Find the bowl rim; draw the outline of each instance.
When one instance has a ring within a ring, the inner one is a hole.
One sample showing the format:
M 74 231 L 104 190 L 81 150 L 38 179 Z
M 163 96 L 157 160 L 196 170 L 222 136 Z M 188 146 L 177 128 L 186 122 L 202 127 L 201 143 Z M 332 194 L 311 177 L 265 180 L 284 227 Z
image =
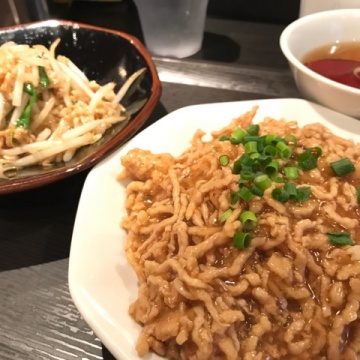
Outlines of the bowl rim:
M 151 91 L 150 95 L 146 103 L 133 120 L 128 124 L 105 144 L 97 149 L 95 152 L 90 154 L 73 166 L 66 167 L 66 163 L 63 167 L 55 168 L 49 172 L 16 179 L 0 180 L 0 195 L 24 191 L 50 184 L 64 179 L 81 172 L 93 166 L 120 146 L 129 140 L 146 121 L 158 103 L 162 92 L 162 86 L 154 63 L 150 54 L 143 43 L 136 37 L 130 34 L 116 30 L 75 21 L 58 19 L 48 19 L 21 24 L 3 27 L 0 28 L 0 33 L 10 31 L 22 29 L 30 29 L 44 26 L 49 27 L 68 26 L 71 28 L 81 28 L 113 34 L 130 42 L 142 57 L 147 65 L 152 82 Z
M 307 15 L 297 19 L 285 27 L 281 33 L 279 40 L 280 47 L 284 55 L 291 64 L 313 79 L 324 83 L 334 89 L 344 91 L 349 94 L 354 95 L 360 95 L 360 89 L 359 89 L 343 84 L 337 82 L 319 74 L 305 66 L 290 50 L 288 43 L 290 35 L 292 34 L 301 27 L 309 23 L 311 23 L 320 19 L 332 18 L 337 15 L 348 15 L 360 17 L 360 9 L 331 9 Z

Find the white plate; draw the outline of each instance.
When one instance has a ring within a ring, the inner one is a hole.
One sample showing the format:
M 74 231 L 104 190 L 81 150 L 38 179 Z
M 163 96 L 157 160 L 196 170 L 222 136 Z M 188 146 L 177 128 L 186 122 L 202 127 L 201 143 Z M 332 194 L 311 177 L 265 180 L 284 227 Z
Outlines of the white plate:
M 206 131 L 217 130 L 228 124 L 231 119 L 249 110 L 255 105 L 260 106 L 255 120 L 260 121 L 266 116 L 296 120 L 301 126 L 310 123 L 319 122 L 325 125 L 336 134 L 345 138 L 353 138 L 356 142 L 360 141 L 360 122 L 317 105 L 300 99 L 275 99 L 198 105 L 186 107 L 169 114 L 140 133 L 125 145 L 93 168 L 86 179 L 80 200 L 73 233 L 69 267 L 69 282 L 70 292 L 75 304 L 86 321 L 98 337 L 116 358 L 124 360 L 138 360 L 135 345 L 141 329 L 128 315 L 128 307 L 137 297 L 137 280 L 134 272 L 127 262 L 124 250 L 126 237 L 119 224 L 121 219 L 125 214 L 124 204 L 125 196 L 125 185 L 117 182 L 116 177 L 121 170 L 120 157 L 128 152 L 131 148 L 138 147 L 156 152 L 168 152 L 176 156 L 186 149 L 195 131 L 200 128 Z M 161 359 L 157 355 L 151 354 L 143 359 Z

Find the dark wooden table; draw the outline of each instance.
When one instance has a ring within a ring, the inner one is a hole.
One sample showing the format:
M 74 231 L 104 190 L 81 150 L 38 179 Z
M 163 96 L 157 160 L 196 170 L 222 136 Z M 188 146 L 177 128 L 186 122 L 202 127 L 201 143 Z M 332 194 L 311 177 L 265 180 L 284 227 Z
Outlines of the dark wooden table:
M 79 198 L 87 172 L 83 172 L 63 181 L 30 191 L 0 197 L 0 360 L 77 359 L 114 359 L 81 317 L 73 303 L 68 290 L 68 259 L 73 226 Z M 163 87 L 161 100 L 145 127 L 172 111 L 191 104 L 256 99 L 291 97 L 300 97 L 278 44 L 279 36 L 285 25 L 221 19 L 211 16 L 207 19 L 203 50 L 188 59 L 179 60 L 160 58 L 154 58 Z M 141 37 L 140 29 L 134 26 L 128 18 L 107 23 L 103 16 L 91 18 L 91 14 L 74 14 L 67 13 L 67 17 L 79 21 L 131 31 Z

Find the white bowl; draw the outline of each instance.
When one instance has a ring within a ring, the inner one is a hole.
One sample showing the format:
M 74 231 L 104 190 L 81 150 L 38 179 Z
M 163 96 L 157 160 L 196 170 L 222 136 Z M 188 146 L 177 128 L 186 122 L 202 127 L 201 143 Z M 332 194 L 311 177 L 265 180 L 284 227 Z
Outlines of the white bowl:
M 346 42 L 358 42 L 360 45 L 360 9 L 337 9 L 311 14 L 298 19 L 287 26 L 283 31 L 280 37 L 280 47 L 289 64 L 298 88 L 305 98 L 352 117 L 360 118 L 360 90 L 349 86 L 338 83 L 314 72 L 303 64 L 302 60 L 307 53 L 312 50 L 331 43 Z

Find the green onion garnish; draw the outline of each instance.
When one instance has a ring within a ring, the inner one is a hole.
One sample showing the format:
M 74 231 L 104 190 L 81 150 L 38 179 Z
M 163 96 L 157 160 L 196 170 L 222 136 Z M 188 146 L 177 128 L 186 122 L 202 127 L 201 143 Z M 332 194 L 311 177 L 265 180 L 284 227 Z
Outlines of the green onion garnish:
M 328 236 L 328 237 L 331 244 L 334 245 L 342 246 L 347 245 L 354 245 L 354 243 L 351 239 L 350 234 L 346 233 L 329 232 L 325 234 Z
M 240 177 L 242 180 L 251 181 L 254 179 L 255 174 L 251 171 L 246 170 L 242 170 L 240 173 Z
M 355 171 L 355 167 L 353 163 L 347 158 L 343 158 L 343 159 L 330 163 L 330 165 L 335 175 L 341 177 L 339 176 L 343 176 Z
M 233 238 L 233 246 L 239 249 L 245 249 L 249 248 L 251 241 L 251 237 L 250 233 L 240 232 L 236 232 Z
M 294 180 L 299 178 L 299 171 L 298 167 L 292 166 L 288 167 L 284 167 L 283 169 L 285 177 L 290 180 Z
M 277 155 L 277 151 L 275 147 L 272 145 L 266 145 L 263 150 L 263 154 L 266 155 L 272 156 L 273 157 Z
M 251 201 L 249 200 L 253 199 L 254 195 L 248 188 L 244 186 L 245 187 L 240 188 L 238 192 L 237 193 L 239 197 L 240 198 L 246 202 Z
M 243 138 L 247 135 L 248 135 L 246 131 L 241 128 L 238 128 L 232 132 L 231 135 L 231 140 L 230 138 L 231 143 L 236 144 L 238 144 L 242 142 Z
M 262 153 L 264 154 L 260 154 L 257 158 L 257 160 L 261 165 L 265 165 L 269 163 L 273 160 L 273 157 L 269 155 Z
M 253 195 L 254 194 L 256 196 L 263 196 L 264 193 L 265 192 L 257 187 L 258 186 L 252 185 L 249 189 Z
M 276 150 L 278 151 L 279 155 L 283 160 L 287 160 L 291 157 L 292 153 L 292 149 L 285 143 L 283 142 L 278 142 L 276 145 Z
M 263 191 L 271 186 L 272 182 L 268 175 L 264 174 L 263 174 L 256 176 L 253 181 L 256 187 L 257 187 Z
M 50 81 L 47 75 L 44 67 L 42 66 L 38 66 L 39 74 L 39 81 L 40 85 L 42 88 L 46 88 L 50 86 Z
M 245 211 L 241 213 L 240 217 L 240 221 L 242 224 L 242 229 L 245 230 L 252 230 L 257 226 L 258 222 L 258 220 L 255 214 L 251 211 Z
M 285 182 L 283 177 L 281 176 L 275 176 L 271 177 L 271 180 L 276 183 L 283 183 Z
M 247 154 L 243 154 L 241 157 L 234 162 L 233 173 L 235 174 L 239 174 L 244 167 L 249 166 L 251 170 L 252 168 L 252 167 L 255 163 L 253 159 L 248 155 Z
M 288 192 L 283 189 L 279 188 L 275 188 L 274 190 L 273 188 L 272 195 L 271 193 L 273 199 L 283 203 L 287 202 L 289 200 L 289 196 Z
M 240 197 L 238 193 L 239 192 L 232 192 L 230 195 L 230 204 L 233 205 L 237 203 L 239 201 Z
M 270 134 L 265 136 L 265 143 L 269 145 L 274 145 L 274 147 L 277 143 L 279 138 L 277 135 L 275 135 Z
M 265 166 L 265 171 L 267 175 L 272 176 L 276 175 L 278 173 L 279 169 L 279 162 L 277 160 L 273 159 Z
M 296 184 L 292 182 L 289 182 L 284 184 L 283 190 L 287 192 L 289 200 L 296 200 L 297 198 L 297 193 Z
M 317 167 L 317 160 L 322 154 L 322 149 L 319 147 L 312 147 L 307 149 L 296 157 L 298 167 L 289 161 L 297 144 L 297 140 L 294 135 L 288 134 L 283 137 L 271 134 L 259 136 L 259 125 L 253 124 L 248 127 L 246 131 L 242 128 L 238 128 L 231 133 L 230 141 L 234 144 L 243 144 L 244 148 L 244 153 L 234 162 L 233 169 L 233 173 L 239 175 L 239 190 L 231 193 L 230 198 L 231 204 L 236 204 L 240 199 L 246 202 L 250 201 L 255 196 L 263 196 L 265 190 L 270 187 L 273 183 L 281 183 L 285 185 L 272 190 L 272 197 L 277 200 L 284 203 L 290 200 L 300 202 L 310 199 L 311 187 L 303 187 L 297 188 L 297 185 L 291 181 L 299 178 L 300 174 L 300 169 L 307 171 Z M 223 166 L 229 163 L 228 157 L 222 156 L 220 162 Z M 357 191 L 359 204 L 360 202 L 360 187 Z M 225 135 L 219 140 L 230 140 Z
M 297 140 L 295 136 L 291 134 L 286 134 L 288 135 L 285 135 L 284 139 L 286 140 L 287 144 L 292 146 L 292 148 L 295 148 L 297 144 Z
M 357 202 L 360 203 L 360 187 L 355 187 L 357 196 Z
M 245 152 L 245 153 L 249 155 L 249 154 L 258 153 L 257 144 L 257 142 L 255 141 L 249 141 L 244 144 Z
M 322 154 L 322 149 L 319 147 L 311 147 L 313 148 L 308 148 L 307 151 L 310 151 L 313 155 L 314 156 L 318 159 Z
M 311 192 L 311 188 L 309 187 L 301 187 L 296 189 L 297 193 L 296 200 L 298 202 L 302 202 L 307 201 L 310 197 Z
M 272 191 L 272 195 L 273 199 L 274 199 L 283 203 L 284 203 L 290 200 L 298 202 L 303 202 L 309 199 L 310 198 L 311 188 L 309 187 L 303 187 L 297 188 L 295 183 L 289 182 L 288 182 L 284 184 L 283 188 L 276 188 Z
M 249 181 L 250 180 L 245 180 L 240 178 L 238 182 L 239 189 L 240 188 L 244 186 L 248 185 Z
M 297 159 L 298 163 L 299 166 L 302 170 L 307 171 L 314 169 L 317 167 L 317 158 L 313 155 L 311 151 L 307 150 L 302 153 L 298 155 Z
M 224 135 L 222 135 L 219 139 L 219 141 L 229 141 L 230 139 L 228 136 Z
M 258 160 L 261 156 L 261 154 L 257 152 L 256 152 L 249 154 L 249 157 L 254 160 L 255 160 L 259 161 Z
M 257 136 L 259 133 L 260 128 L 258 124 L 251 124 L 247 129 L 247 133 L 251 136 Z
M 219 158 L 219 162 L 221 166 L 225 166 L 229 164 L 229 156 L 227 155 L 221 155 Z
M 220 222 L 224 222 L 231 216 L 233 212 L 232 209 L 229 209 L 227 210 L 223 213 L 221 214 L 219 218 Z
M 16 127 L 20 127 L 26 129 L 30 127 L 31 116 L 31 112 L 33 107 L 37 100 L 37 93 L 35 87 L 30 83 L 25 83 L 23 89 L 23 91 L 29 95 L 30 95 L 30 100 L 28 104 L 25 108 L 24 110 L 17 121 L 16 126 Z

